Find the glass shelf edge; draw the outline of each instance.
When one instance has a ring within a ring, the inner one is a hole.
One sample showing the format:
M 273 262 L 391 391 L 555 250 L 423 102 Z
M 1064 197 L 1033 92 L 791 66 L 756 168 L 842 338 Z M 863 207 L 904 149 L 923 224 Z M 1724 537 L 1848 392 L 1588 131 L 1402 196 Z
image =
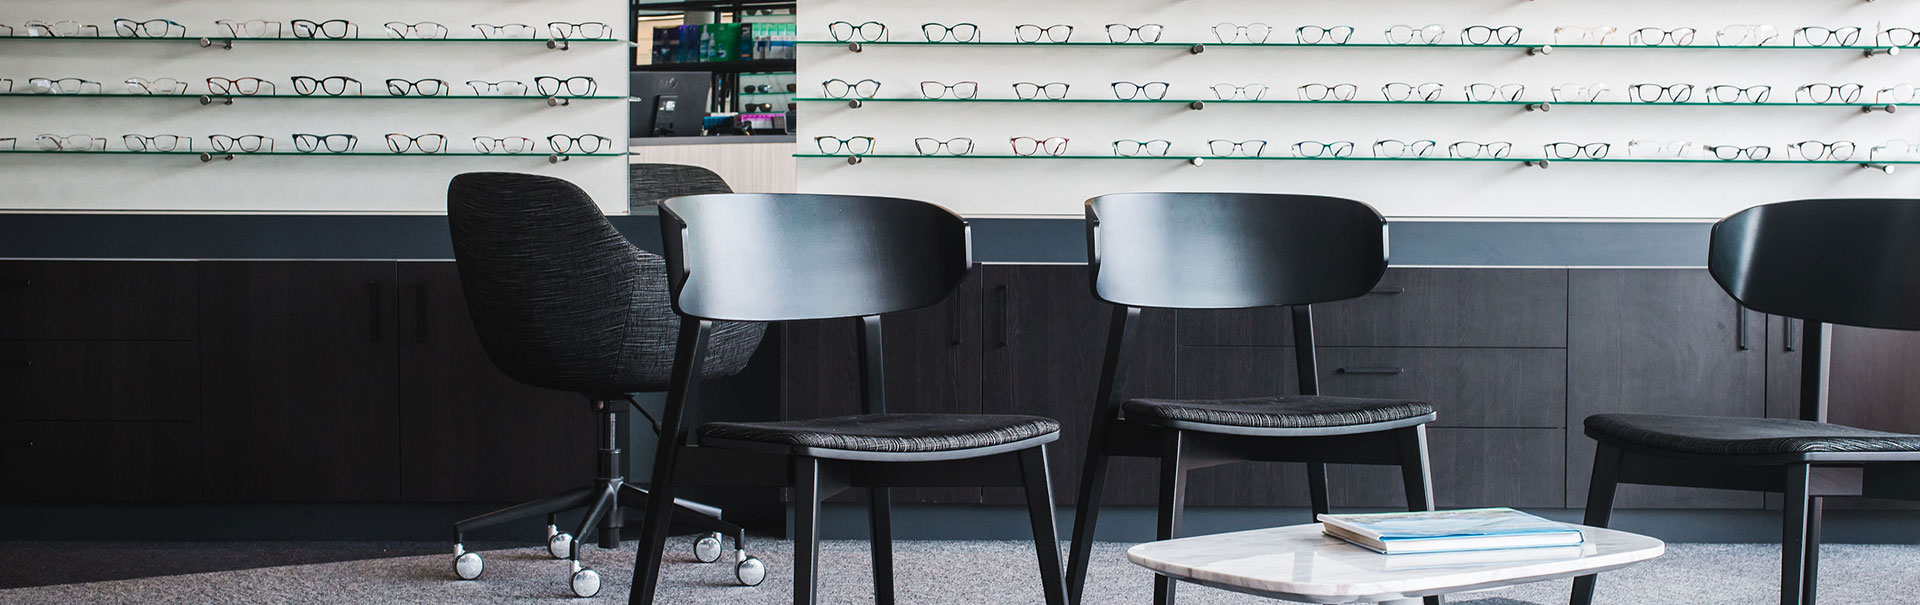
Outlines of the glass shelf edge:
M 1559 49 L 1707 50 L 1770 50 L 1845 51 L 1862 52 L 1870 50 L 1888 50 L 1891 46 L 1700 45 L 1678 46 L 1543 44 L 1404 44 L 1370 43 L 1329 44 L 1184 42 L 1132 43 L 1090 42 L 1036 43 L 997 41 L 964 43 L 911 41 L 888 41 L 868 42 L 815 40 L 795 42 L 802 46 L 848 46 L 856 43 L 862 46 L 939 46 L 962 47 L 1098 47 L 1171 48 L 1190 49 L 1198 46 L 1228 48 L 1273 48 L 1318 49 L 1360 48 L 1381 49 L 1410 49 L 1425 48 L 1448 49 L 1492 49 L 1525 50 L 1549 47 Z M 1898 47 L 1903 49 L 1918 50 L 1911 47 Z
M 858 156 L 819 154 L 793 154 L 794 158 L 823 159 L 844 159 L 855 157 L 866 159 L 940 159 L 1067 160 L 1152 160 L 1189 162 L 1196 159 L 1208 161 L 1335 161 L 1358 162 L 1499 162 L 1522 163 L 1536 162 L 1559 163 L 1663 163 L 1754 164 L 1847 165 L 1857 166 L 1874 165 L 1920 165 L 1920 160 L 1890 160 L 1880 161 L 1858 160 L 1764 160 L 1760 161 L 1744 160 L 1631 158 L 1602 159 L 1494 158 L 1392 158 L 1358 157 L 1336 158 L 1212 156 L 1085 156 L 936 155 L 876 154 Z
M 1920 106 L 1920 102 L 1905 103 L 1688 103 L 1595 102 L 1514 101 L 1398 101 L 1376 100 L 1335 101 L 1166 99 L 1158 100 L 1073 99 L 1053 100 L 1005 99 L 935 99 L 900 98 L 845 99 L 807 97 L 792 99 L 796 102 L 845 104 L 850 101 L 889 103 L 933 103 L 974 104 L 1009 103 L 1053 104 L 1152 104 L 1189 105 L 1195 103 L 1231 105 L 1398 105 L 1414 106 L 1438 105 L 1524 106 L 1528 105 L 1688 107 L 1826 107 L 1830 108 L 1895 107 Z

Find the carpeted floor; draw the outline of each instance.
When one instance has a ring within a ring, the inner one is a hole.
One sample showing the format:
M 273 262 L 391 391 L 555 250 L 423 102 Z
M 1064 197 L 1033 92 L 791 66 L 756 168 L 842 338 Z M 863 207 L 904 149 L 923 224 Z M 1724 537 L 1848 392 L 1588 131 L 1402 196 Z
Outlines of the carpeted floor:
M 620 551 L 589 550 L 585 560 L 602 574 L 606 585 L 598 600 L 573 600 L 566 589 L 566 564 L 549 559 L 538 546 L 485 551 L 486 572 L 478 581 L 452 580 L 449 553 L 413 554 L 446 548 L 433 544 L 261 543 L 142 544 L 137 543 L 0 543 L 0 564 L 14 587 L 48 578 L 87 577 L 75 565 L 124 569 L 149 573 L 222 567 L 226 570 L 0 589 L 0 603 L 366 603 L 623 602 L 631 582 L 632 542 Z M 1777 602 L 1777 545 L 1675 544 L 1662 559 L 1601 577 L 1599 602 L 1628 604 L 1747 605 Z M 1042 603 L 1031 546 L 1017 542 L 901 542 L 896 545 L 899 603 L 917 605 Z M 1823 549 L 1821 602 L 1835 605 L 1905 603 L 1920 592 L 1920 546 L 1829 545 Z M 770 564 L 766 583 L 752 589 L 735 585 L 730 563 L 692 563 L 686 538 L 673 542 L 659 603 L 777 604 L 790 602 L 790 550 L 785 544 L 765 539 L 749 541 L 753 553 Z M 1099 544 L 1088 584 L 1088 604 L 1138 604 L 1151 600 L 1150 574 L 1125 562 L 1123 544 Z M 823 556 L 822 603 L 870 603 L 870 562 L 863 542 L 829 542 Z M 1448 602 L 1460 605 L 1540 605 L 1566 603 L 1569 581 L 1555 581 L 1458 596 Z M 1190 605 L 1276 603 L 1251 597 L 1186 584 L 1180 602 Z

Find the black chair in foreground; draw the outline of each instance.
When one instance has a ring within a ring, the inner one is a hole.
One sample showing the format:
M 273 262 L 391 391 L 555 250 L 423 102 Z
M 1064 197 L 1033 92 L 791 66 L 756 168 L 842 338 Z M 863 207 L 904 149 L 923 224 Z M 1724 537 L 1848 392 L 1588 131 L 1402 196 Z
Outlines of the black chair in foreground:
M 457 522 L 454 571 L 462 579 L 476 579 L 484 569 L 479 554 L 463 548 L 467 531 L 543 515 L 547 518 L 549 554 L 572 562 L 571 590 L 578 596 L 592 596 L 600 590 L 598 573 L 579 564 L 579 542 L 596 530 L 600 548 L 618 548 L 624 507 L 640 507 L 648 501 L 647 491 L 624 481 L 617 419 L 633 404 L 631 393 L 666 391 L 673 366 L 672 350 L 683 320 L 672 312 L 667 290 L 667 273 L 661 257 L 637 249 L 610 224 L 588 194 L 566 181 L 544 176 L 504 173 L 473 173 L 456 176 L 449 186 L 448 211 L 453 246 L 464 294 L 482 344 L 492 362 L 511 378 L 538 387 L 582 393 L 599 418 L 598 476 L 593 485 Z M 701 378 L 714 378 L 740 372 L 762 339 L 763 323 L 725 323 L 712 326 Z M 682 519 L 695 527 L 733 537 L 736 547 L 736 574 L 744 584 L 758 584 L 766 572 L 759 560 L 745 554 L 742 528 L 720 520 L 719 508 L 675 500 L 676 507 L 696 513 Z M 561 533 L 555 525 L 557 513 L 580 509 L 589 511 L 573 534 Z M 721 545 L 716 534 L 696 542 L 696 557 L 709 563 L 720 558 Z
M 1319 395 L 1310 305 L 1360 297 L 1376 286 L 1387 268 L 1385 221 L 1373 208 L 1356 201 L 1321 196 L 1226 193 L 1128 193 L 1096 197 L 1085 204 L 1093 296 L 1115 305 L 1081 484 L 1068 570 L 1070 595 L 1077 604 L 1085 582 L 1109 456 L 1155 457 L 1160 461 L 1159 540 L 1180 537 L 1188 470 L 1244 461 L 1306 462 L 1313 513 L 1328 512 L 1326 463 L 1397 465 L 1402 468 L 1409 510 L 1433 510 L 1425 426 L 1437 417 L 1432 407 L 1423 402 L 1323 396 Z M 1242 309 L 1279 306 L 1290 306 L 1300 394 L 1224 400 L 1119 399 L 1127 380 L 1131 342 L 1142 309 Z M 1155 576 L 1155 603 L 1174 603 L 1175 580 Z
M 1799 419 L 1628 414 L 1598 414 L 1585 419 L 1585 433 L 1598 444 L 1584 523 L 1606 528 L 1617 483 L 1748 490 L 1784 494 L 1781 604 L 1814 604 L 1823 496 L 1859 496 L 1920 500 L 1920 436 L 1883 432 L 1826 423 L 1832 336 L 1828 324 L 1913 331 L 1920 330 L 1920 199 L 1827 199 L 1785 202 L 1759 206 L 1723 219 L 1712 228 L 1708 264 L 1713 279 L 1739 303 L 1754 311 L 1803 320 Z M 1597 575 L 1576 578 L 1571 602 L 1580 605 L 1592 603 Z
M 1012 415 L 886 413 L 880 314 L 926 307 L 947 298 L 971 270 L 970 238 L 966 221 L 939 206 L 905 199 L 819 195 L 736 194 L 677 197 L 661 204 L 661 224 L 675 309 L 684 316 L 652 486 L 655 495 L 666 499 L 679 488 L 707 484 L 792 486 L 794 496 L 795 576 L 793 603 L 808 605 L 818 600 L 817 569 L 821 501 L 849 488 L 868 488 L 875 603 L 893 604 L 889 486 L 1024 486 L 1048 604 L 1065 605 L 1045 445 L 1058 439 L 1059 423 L 1049 418 Z M 712 423 L 697 427 L 698 445 L 692 444 L 683 419 L 689 406 L 719 404 L 702 401 L 691 377 L 703 374 L 717 321 L 770 322 L 859 317 L 862 415 L 748 423 Z M 630 603 L 653 603 L 671 510 L 659 499 L 647 511 Z

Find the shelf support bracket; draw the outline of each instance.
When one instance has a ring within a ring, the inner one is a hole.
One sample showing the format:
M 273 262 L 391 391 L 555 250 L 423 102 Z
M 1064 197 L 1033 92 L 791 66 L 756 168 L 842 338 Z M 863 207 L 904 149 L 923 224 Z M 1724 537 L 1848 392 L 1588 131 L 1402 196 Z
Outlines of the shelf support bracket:
M 1886 105 L 1881 105 L 1863 106 L 1861 109 L 1862 113 L 1870 114 L 1879 111 L 1883 111 L 1889 114 L 1894 114 L 1897 110 L 1897 105 L 1893 104 L 1888 104 Z
M 1882 55 L 1889 56 L 1894 56 L 1898 55 L 1900 51 L 1900 47 L 1896 46 L 1892 46 L 1884 49 L 1877 48 L 1864 50 L 1863 55 L 1867 58 L 1871 58 Z
M 1204 101 L 1197 100 L 1192 102 L 1188 105 L 1189 109 L 1195 111 L 1200 111 L 1205 109 L 1205 105 Z
M 1524 109 L 1529 112 L 1550 112 L 1552 107 L 1551 103 L 1544 102 L 1540 103 L 1527 104 Z
M 1528 160 L 1522 163 L 1528 167 L 1533 167 L 1543 169 L 1547 169 L 1551 166 L 1548 160 L 1541 159 L 1543 160 Z
M 1886 174 L 1892 174 L 1895 172 L 1896 166 L 1891 164 L 1865 163 L 1860 165 L 1862 169 L 1867 169 L 1878 170 Z
M 1544 56 L 1551 55 L 1553 51 L 1552 45 L 1541 45 L 1543 46 L 1529 48 L 1526 52 L 1528 56 Z
M 1204 53 L 1206 50 L 1205 44 L 1201 43 L 1195 43 L 1189 50 L 1190 54 L 1197 55 Z

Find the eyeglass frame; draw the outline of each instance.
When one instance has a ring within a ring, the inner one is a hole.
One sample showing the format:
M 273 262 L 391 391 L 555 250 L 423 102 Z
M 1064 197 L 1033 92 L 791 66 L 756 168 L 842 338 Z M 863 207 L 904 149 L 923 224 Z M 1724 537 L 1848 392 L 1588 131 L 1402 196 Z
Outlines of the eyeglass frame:
M 1021 157 L 1031 157 L 1041 154 L 1053 157 L 1059 157 L 1065 155 L 1070 142 L 1069 138 L 1056 136 L 1052 137 L 1040 138 L 1028 136 L 1017 136 L 1009 139 L 1014 155 Z M 1023 140 L 1034 143 L 1036 149 L 1024 153 L 1020 152 L 1020 144 Z M 1049 145 L 1055 141 L 1060 141 L 1056 149 L 1049 149 Z
M 124 146 L 127 150 L 138 153 L 166 153 L 180 151 L 179 144 L 184 141 L 187 147 L 184 151 L 193 152 L 193 140 L 191 136 L 166 134 L 153 135 L 127 134 L 122 137 Z M 155 142 L 162 137 L 172 137 L 173 145 L 162 148 Z M 139 141 L 139 149 L 135 148 L 134 141 Z
M 975 150 L 975 141 L 969 137 L 957 137 L 945 140 L 936 139 L 931 137 L 916 137 L 914 141 L 915 151 L 921 155 L 930 157 L 946 155 L 955 157 L 969 155 Z M 930 142 L 933 146 L 930 152 L 922 142 Z M 956 142 L 964 142 L 965 148 L 956 146 Z
M 293 19 L 288 22 L 288 28 L 296 39 L 359 39 L 358 24 L 344 19 L 331 19 L 319 21 L 308 19 Z M 337 23 L 343 24 L 347 27 L 343 35 L 332 35 L 325 30 L 328 26 Z M 304 25 L 309 31 L 306 35 L 301 35 L 301 29 Z
M 27 79 L 30 93 L 37 94 L 57 95 L 104 94 L 104 83 L 77 77 L 52 78 L 42 77 L 31 77 Z M 76 82 L 72 91 L 65 90 L 61 85 L 67 82 Z M 46 92 L 32 90 L 41 83 L 45 83 Z M 97 89 L 92 93 L 87 93 L 84 88 L 88 85 L 92 85 Z
M 392 39 L 420 39 L 424 40 L 439 39 L 447 39 L 452 31 L 445 25 L 431 21 L 425 21 L 413 23 L 407 23 L 398 21 L 384 22 L 383 27 Z M 419 28 L 423 26 L 438 27 L 438 36 L 427 35 Z M 408 33 L 415 34 L 415 37 L 409 38 Z
M 1813 140 L 1808 140 L 1790 144 L 1787 148 L 1789 160 L 1797 153 L 1803 161 L 1825 161 L 1844 162 L 1850 160 L 1859 149 L 1859 145 L 1853 141 L 1840 140 L 1825 142 Z M 1805 153 L 1802 147 L 1811 144 L 1819 145 L 1820 152 L 1810 157 Z M 1837 153 L 1844 143 L 1846 150 L 1844 157 Z
M 516 80 L 490 81 L 478 80 L 470 80 L 463 83 L 474 90 L 474 96 L 505 96 L 509 97 L 530 96 L 526 94 L 534 90 L 524 82 Z M 508 90 L 501 85 L 517 85 L 521 91 L 517 94 L 508 94 Z M 496 91 L 489 95 L 488 90 Z
M 875 21 L 868 21 L 857 24 L 847 21 L 834 21 L 827 25 L 830 37 L 839 42 L 880 42 L 890 40 L 890 29 L 886 24 Z M 880 29 L 877 36 L 866 36 L 866 29 L 867 25 L 877 25 Z M 835 30 L 836 26 L 847 25 L 847 32 L 844 38 Z M 859 40 L 855 39 L 857 33 Z
M 452 87 L 450 83 L 442 79 L 436 78 L 425 78 L 410 81 L 402 78 L 388 78 L 384 83 L 390 96 L 399 97 L 411 96 L 430 97 L 449 96 Z M 430 94 L 421 88 L 421 83 L 433 83 L 438 85 L 438 89 Z M 399 87 L 395 84 L 405 84 Z
M 1270 145 L 1270 141 L 1259 139 L 1251 139 L 1240 141 L 1235 141 L 1224 139 L 1212 139 L 1207 142 L 1208 153 L 1214 157 L 1232 157 L 1238 154 L 1244 157 L 1263 157 L 1265 149 Z M 1229 145 L 1227 152 L 1221 153 L 1217 147 L 1222 144 Z
M 532 152 L 535 148 L 536 142 L 531 138 L 514 136 L 504 137 L 491 137 L 477 136 L 472 138 L 476 152 L 486 154 L 500 153 L 505 154 L 518 154 Z M 520 141 L 525 142 L 518 151 L 508 150 L 507 145 L 509 141 Z M 492 143 L 496 145 L 490 147 L 485 143 Z
M 296 94 L 302 96 L 315 96 L 315 95 L 335 97 L 342 96 L 364 96 L 364 84 L 355 78 L 337 75 L 333 76 L 317 77 L 301 75 L 291 77 L 291 81 Z M 328 82 L 341 82 L 341 92 L 335 93 L 328 90 Z M 306 92 L 302 92 L 302 83 L 303 79 L 312 83 Z M 351 94 L 347 94 L 350 85 L 355 92 Z
M 435 154 L 445 152 L 450 141 L 446 135 L 438 133 L 426 133 L 419 135 L 409 135 L 401 133 L 386 133 L 383 138 L 389 150 L 395 154 L 405 154 L 412 150 L 417 150 L 423 154 Z M 430 149 L 422 141 L 428 138 L 438 137 L 440 144 Z
M 1744 87 L 1727 84 L 1718 84 L 1706 88 L 1705 93 L 1708 103 L 1725 104 L 1733 104 L 1742 103 L 1741 98 L 1746 98 L 1745 103 L 1764 103 L 1770 97 L 1772 90 L 1772 85 L 1756 85 Z M 1735 91 L 1731 101 L 1716 100 L 1721 96 L 1715 92 L 1723 89 L 1731 89 Z M 1757 95 L 1751 93 L 1755 89 L 1760 89 Z
M 1040 96 L 1045 96 L 1047 100 L 1064 100 L 1070 93 L 1070 84 L 1063 82 L 1056 82 L 1040 83 L 1024 81 L 1012 83 L 1017 100 L 1040 100 Z M 1033 87 L 1034 92 L 1022 95 L 1021 89 L 1023 85 Z M 1061 92 L 1057 97 L 1049 92 L 1054 85 L 1059 85 Z
M 1210 28 L 1219 42 L 1223 44 L 1231 44 L 1243 37 L 1247 38 L 1247 43 L 1254 44 L 1266 44 L 1274 31 L 1274 27 L 1263 22 L 1252 22 L 1243 25 L 1229 22 L 1222 22 Z M 1226 35 L 1221 33 L 1222 26 L 1233 28 L 1233 35 Z M 1265 28 L 1265 32 L 1257 37 L 1253 34 L 1255 26 Z
M 1583 154 L 1589 159 L 1604 159 L 1610 154 L 1611 144 L 1603 142 L 1595 142 L 1583 144 L 1572 142 L 1563 141 L 1543 144 L 1543 155 L 1549 159 L 1558 160 L 1570 160 L 1579 159 Z M 1575 147 L 1574 152 L 1567 154 L 1559 153 L 1557 148 L 1563 145 L 1570 145 Z M 1597 146 L 1598 152 L 1594 152 Z
M 850 137 L 816 136 L 814 139 L 816 146 L 823 154 L 832 156 L 841 155 L 843 150 L 846 156 L 861 156 L 871 154 L 875 143 L 875 137 L 858 135 Z M 856 142 L 864 142 L 866 150 L 855 152 L 851 144 Z M 827 140 L 835 143 L 833 150 L 828 150 L 825 144 Z
M 521 39 L 520 37 L 506 35 L 507 28 L 516 27 L 525 28 L 527 33 L 526 39 L 538 39 L 539 29 L 532 25 L 521 23 L 492 24 L 484 23 L 478 23 L 470 25 L 482 39 Z M 495 38 L 496 33 L 501 37 Z
M 1047 43 L 1066 43 L 1070 42 L 1075 29 L 1073 25 L 1059 24 L 1044 27 L 1037 24 L 1028 23 L 1016 25 L 1015 30 L 1016 34 L 1015 39 L 1016 43 L 1036 44 Z M 1034 39 L 1030 40 L 1025 39 L 1024 32 L 1026 28 L 1032 28 L 1038 32 Z M 1063 27 L 1067 35 L 1060 39 L 1054 39 L 1053 32 Z
M 1630 101 L 1649 104 L 1660 103 L 1663 97 L 1669 99 L 1663 103 L 1677 104 L 1690 102 L 1695 88 L 1694 84 L 1687 83 L 1678 83 L 1670 85 L 1662 85 L 1655 83 L 1636 83 L 1628 86 L 1628 96 Z M 1650 87 L 1659 89 L 1650 99 L 1641 91 L 1643 87 Z
M 1358 85 L 1351 83 L 1338 83 L 1329 85 L 1324 83 L 1308 83 L 1297 87 L 1296 92 L 1299 99 L 1305 101 L 1324 102 L 1328 101 L 1339 102 L 1349 102 L 1357 98 Z M 1314 87 L 1325 89 L 1325 93 L 1320 95 L 1316 98 L 1310 98 L 1308 91 Z M 1346 90 L 1347 94 L 1341 95 L 1341 90 Z
M 1722 161 L 1740 161 L 1743 155 L 1747 161 L 1763 161 L 1771 157 L 1772 146 L 1760 145 L 1742 147 L 1735 145 L 1705 145 L 1701 147 L 1709 156 Z M 1732 157 L 1722 157 L 1717 151 L 1721 149 L 1731 149 L 1736 150 Z M 1754 153 L 1756 149 L 1761 151 L 1756 158 Z
M 867 78 L 852 82 L 839 78 L 832 78 L 822 82 L 823 92 L 828 98 L 843 99 L 853 98 L 858 99 L 871 99 L 875 97 L 883 86 L 882 82 L 871 78 Z M 836 94 L 832 92 L 832 85 L 835 81 L 846 87 L 842 93 Z M 871 92 L 860 92 L 860 86 L 867 83 L 873 83 L 873 88 Z
M 1636 46 L 1665 46 L 1667 41 L 1673 41 L 1672 46 L 1692 46 L 1697 39 L 1699 32 L 1698 28 L 1682 27 L 1666 30 L 1655 27 L 1644 27 L 1630 32 L 1628 38 L 1628 44 Z M 1661 37 L 1651 44 L 1646 44 L 1646 31 L 1656 31 L 1661 33 Z
M 1381 86 L 1383 98 L 1393 102 L 1431 102 L 1439 100 L 1444 94 L 1445 84 L 1438 82 L 1425 82 L 1417 84 L 1402 82 L 1390 82 Z M 1407 94 L 1402 98 L 1396 99 L 1390 90 L 1393 85 L 1407 86 Z M 1431 92 L 1421 92 L 1431 86 Z M 1415 100 L 1416 95 L 1420 98 Z
M 950 92 L 955 99 L 964 100 L 977 99 L 980 85 L 977 81 L 963 80 L 950 84 L 934 81 L 920 81 L 920 91 L 924 98 L 931 99 L 938 99 L 945 98 Z M 960 94 L 960 87 L 971 86 L 972 92 L 965 95 Z M 937 94 L 928 94 L 929 85 L 941 88 Z
M 1164 34 L 1166 26 L 1158 23 L 1150 23 L 1134 26 L 1118 23 L 1111 23 L 1102 27 L 1109 37 L 1109 42 L 1115 44 L 1138 43 L 1152 44 L 1158 43 Z M 1126 33 L 1117 39 L 1115 37 L 1115 28 L 1122 28 Z M 1142 31 L 1150 28 L 1156 30 L 1150 38 Z
M 1297 43 L 1305 45 L 1319 45 L 1323 44 L 1338 45 L 1349 44 L 1356 30 L 1353 26 L 1341 25 L 1330 27 L 1314 25 L 1303 25 L 1295 29 Z M 1306 40 L 1306 33 L 1310 30 L 1318 30 L 1321 34 L 1315 37 L 1314 41 L 1310 42 Z M 1335 33 L 1342 29 L 1346 30 L 1344 36 Z
M 1265 94 L 1271 90 L 1271 86 L 1261 83 L 1251 83 L 1243 85 L 1237 85 L 1229 83 L 1220 83 L 1207 87 L 1216 96 L 1216 100 L 1225 101 L 1233 100 L 1237 97 L 1249 101 L 1258 101 L 1263 99 Z M 1230 94 L 1224 94 L 1220 91 L 1224 87 L 1232 89 Z M 1257 89 L 1252 94 L 1248 94 L 1248 90 Z
M 318 153 L 322 152 L 334 154 L 349 153 L 357 146 L 358 139 L 356 135 L 341 133 L 323 134 L 295 133 L 290 135 L 297 153 Z M 330 142 L 337 138 L 344 138 L 347 142 L 344 149 L 334 149 Z M 310 148 L 302 148 L 303 137 L 311 140 L 313 144 Z
M 184 38 L 187 32 L 186 26 L 170 19 L 158 19 L 138 20 L 123 18 L 116 18 L 111 23 L 117 36 L 132 39 L 149 39 Z M 155 35 L 147 31 L 155 23 L 164 24 L 163 33 Z M 123 27 L 130 33 L 122 33 Z M 178 35 L 172 35 L 177 27 Z
M 234 135 L 214 134 L 209 136 L 209 142 L 214 151 L 221 153 L 272 153 L 275 146 L 275 139 L 269 136 L 256 134 Z M 251 150 L 247 149 L 245 144 L 249 139 L 260 143 Z M 227 141 L 224 145 L 220 142 L 223 137 Z
M 98 137 L 88 134 L 79 133 L 66 135 L 59 135 L 51 133 L 42 133 L 35 138 L 35 142 L 41 142 L 41 146 L 44 151 L 78 153 L 85 152 L 106 151 L 107 139 L 103 137 Z M 75 138 L 84 138 L 88 141 L 84 149 L 68 149 L 68 142 Z M 55 144 L 51 149 L 47 147 L 44 141 L 51 141 Z
M 230 38 L 239 39 L 280 39 L 286 36 L 286 27 L 283 22 L 263 19 L 256 19 L 241 21 L 228 19 L 215 20 L 215 25 L 227 28 Z M 263 34 L 258 35 L 251 35 L 248 31 L 253 23 L 262 25 Z M 273 31 L 270 37 L 263 32 L 269 25 Z
M 553 76 L 535 76 L 534 81 L 535 88 L 543 97 L 558 97 L 562 96 L 585 97 L 590 97 L 597 94 L 597 80 L 589 76 L 578 75 L 564 78 Z M 578 80 L 584 80 L 586 84 L 586 93 L 576 92 L 574 84 Z M 554 85 L 551 93 L 543 81 L 551 81 Z M 559 94 L 563 89 L 568 94 L 564 95 Z
M 921 25 L 921 30 L 927 41 L 934 43 L 977 43 L 982 41 L 981 34 L 981 28 L 976 24 L 964 22 L 958 22 L 950 25 L 934 22 L 928 22 Z M 972 27 L 972 35 L 963 38 L 955 31 L 963 27 Z M 937 40 L 933 34 L 932 28 L 937 28 L 940 34 Z
M 1173 143 L 1165 139 L 1138 140 L 1132 139 L 1121 139 L 1113 142 L 1112 149 L 1116 157 L 1165 157 L 1170 153 Z M 1125 153 L 1121 151 L 1122 144 L 1133 144 L 1133 153 Z M 1157 145 L 1158 151 L 1154 151 Z
M 1462 90 L 1464 97 L 1471 102 L 1489 103 L 1498 102 L 1519 102 L 1521 97 L 1525 95 L 1526 85 L 1518 83 L 1511 83 L 1497 84 L 1489 82 L 1475 82 L 1465 85 Z M 1490 90 L 1491 94 L 1485 99 L 1475 98 L 1474 91 L 1483 89 Z M 1512 90 L 1511 94 L 1506 92 Z
M 1845 26 L 1837 28 L 1829 28 L 1822 26 L 1803 26 L 1793 30 L 1791 40 L 1794 46 L 1802 46 L 1801 42 L 1807 42 L 1804 46 L 1813 47 L 1851 47 L 1857 42 L 1864 29 L 1857 26 Z M 1811 34 L 1815 31 L 1823 31 L 1827 34 L 1821 42 L 1814 43 Z M 1836 45 L 1830 43 L 1840 42 Z
M 1117 81 L 1109 85 L 1118 100 L 1135 100 L 1143 97 L 1147 100 L 1164 100 L 1170 91 L 1171 84 L 1163 81 L 1157 81 L 1141 83 L 1136 83 L 1128 81 Z M 1130 87 L 1132 92 L 1128 94 L 1122 94 L 1123 87 Z M 1153 87 L 1158 87 L 1159 91 L 1157 95 L 1152 92 Z
M 143 78 L 136 77 L 125 80 L 130 94 L 153 95 L 158 96 L 170 96 L 185 95 L 189 88 L 188 82 L 172 78 L 161 78 L 153 80 L 148 80 Z M 161 85 L 165 82 L 171 82 L 177 86 L 164 88 L 162 92 L 156 92 L 154 87 Z
M 1344 158 L 1351 157 L 1357 145 L 1352 141 L 1344 141 L 1323 142 L 1315 140 L 1305 140 L 1294 143 L 1291 147 L 1292 151 L 1296 157 L 1315 158 Z M 1321 150 L 1317 153 L 1309 154 L 1303 152 L 1306 145 L 1315 145 Z
M 1443 44 L 1445 35 L 1448 31 L 1445 26 L 1438 24 L 1430 24 L 1425 26 L 1417 27 L 1405 24 L 1391 26 L 1382 33 L 1390 45 L 1434 45 Z M 1394 32 L 1405 27 L 1408 33 L 1405 43 L 1395 41 Z M 1429 38 L 1427 34 L 1430 30 L 1436 32 Z
M 1438 148 L 1437 141 L 1429 139 L 1425 140 L 1403 141 L 1396 139 L 1381 139 L 1374 142 L 1372 149 L 1374 157 L 1409 158 L 1430 158 L 1434 150 Z M 1382 147 L 1389 143 L 1401 144 L 1403 153 L 1391 155 L 1381 155 Z M 1406 151 L 1413 151 L 1412 156 L 1407 155 Z
M 1489 26 L 1484 25 L 1471 25 L 1460 29 L 1460 39 L 1465 45 L 1480 46 L 1509 46 L 1518 44 L 1520 38 L 1524 32 L 1522 27 L 1515 25 Z M 1486 40 L 1482 42 L 1474 42 L 1472 38 L 1475 31 L 1486 31 Z M 1504 35 L 1510 28 L 1513 32 L 1510 37 Z
M 1804 95 L 1808 102 L 1819 104 L 1839 103 L 1844 104 L 1857 102 L 1864 89 L 1864 85 L 1857 83 L 1844 83 L 1837 85 L 1826 83 L 1811 83 L 1795 88 L 1795 98 L 1798 102 Z M 1816 99 L 1812 91 L 1814 86 L 1823 86 L 1829 88 L 1829 93 L 1825 95 L 1823 99 Z M 1847 93 L 1851 89 L 1851 94 Z

